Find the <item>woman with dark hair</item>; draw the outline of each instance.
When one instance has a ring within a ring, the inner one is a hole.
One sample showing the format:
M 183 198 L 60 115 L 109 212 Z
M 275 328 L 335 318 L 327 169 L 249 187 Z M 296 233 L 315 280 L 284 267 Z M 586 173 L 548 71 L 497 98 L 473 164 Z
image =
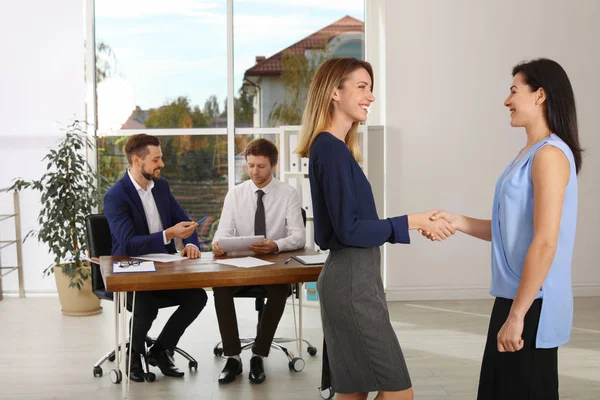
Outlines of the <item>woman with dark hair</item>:
M 510 95 L 503 104 L 510 110 L 511 126 L 525 128 L 527 136 L 526 145 L 500 176 L 496 186 L 491 220 L 482 220 L 442 211 L 432 216 L 433 220 L 443 218 L 452 224 L 456 229 L 476 238 L 492 242 L 492 270 L 491 295 L 496 297 L 492 312 L 480 375 L 478 400 L 558 399 L 558 347 L 567 343 L 570 337 L 573 313 L 573 299 L 571 283 L 571 263 L 575 237 L 577 210 L 577 176 L 582 164 L 578 133 L 574 95 L 569 79 L 561 66 L 552 60 L 539 59 L 514 66 Z

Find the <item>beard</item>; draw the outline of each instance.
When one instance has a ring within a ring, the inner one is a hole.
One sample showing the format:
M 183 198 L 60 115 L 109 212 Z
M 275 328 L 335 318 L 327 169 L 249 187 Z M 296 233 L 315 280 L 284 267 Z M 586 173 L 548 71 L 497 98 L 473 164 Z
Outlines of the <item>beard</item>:
M 141 170 L 141 172 L 142 176 L 149 181 L 152 180 L 158 180 L 159 178 L 155 176 L 156 171 L 160 171 L 160 169 L 157 169 L 153 171 L 150 173 L 146 172 L 143 167 Z

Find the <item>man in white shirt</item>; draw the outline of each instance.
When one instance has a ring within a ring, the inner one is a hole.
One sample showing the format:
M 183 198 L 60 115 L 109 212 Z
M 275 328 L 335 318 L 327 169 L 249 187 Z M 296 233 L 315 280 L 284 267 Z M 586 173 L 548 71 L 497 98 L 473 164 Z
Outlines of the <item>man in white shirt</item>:
M 274 178 L 273 173 L 278 161 L 278 149 L 273 143 L 265 139 L 255 139 L 246 146 L 245 155 L 251 179 L 238 185 L 229 191 L 225 199 L 218 229 L 213 240 L 213 254 L 219 257 L 225 253 L 219 246 L 219 241 L 222 237 L 265 235 L 265 240 L 252 245 L 248 249 L 260 254 L 267 254 L 300 249 L 305 247 L 305 229 L 301 209 L 299 194 L 295 188 Z M 219 383 L 232 383 L 243 370 L 240 357 L 241 348 L 234 303 L 234 295 L 244 287 L 213 287 L 217 317 L 223 343 L 224 355 L 229 358 L 219 377 Z M 285 307 L 286 300 L 290 293 L 290 284 L 263 286 L 267 293 L 267 301 L 252 350 L 249 378 L 252 383 L 262 383 L 265 379 L 263 358 L 268 356 L 271 344 Z

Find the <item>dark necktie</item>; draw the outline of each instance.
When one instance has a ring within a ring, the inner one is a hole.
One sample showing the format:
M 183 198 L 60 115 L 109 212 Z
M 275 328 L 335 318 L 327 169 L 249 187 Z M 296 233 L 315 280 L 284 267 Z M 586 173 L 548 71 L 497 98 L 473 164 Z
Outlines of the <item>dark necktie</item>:
M 257 190 L 257 206 L 255 216 L 255 220 L 254 227 L 255 235 L 264 235 L 266 238 L 266 231 L 265 210 L 264 205 L 262 199 L 265 193 L 261 190 Z

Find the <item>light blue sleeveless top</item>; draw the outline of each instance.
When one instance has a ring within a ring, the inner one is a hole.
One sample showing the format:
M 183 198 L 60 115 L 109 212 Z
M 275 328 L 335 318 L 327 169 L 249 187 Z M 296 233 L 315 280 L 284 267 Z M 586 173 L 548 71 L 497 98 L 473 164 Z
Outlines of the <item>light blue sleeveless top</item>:
M 534 229 L 533 225 L 534 207 L 533 184 L 531 174 L 534 157 L 538 150 L 547 145 L 551 145 L 563 151 L 570 163 L 570 178 L 565 191 L 557 248 L 555 256 L 548 274 L 536 298 L 542 298 L 542 306 L 536 341 L 536 348 L 553 348 L 567 343 L 570 337 L 573 315 L 573 298 L 571 280 L 571 263 L 575 237 L 577 213 L 577 181 L 576 170 L 572 151 L 555 133 L 532 146 L 518 161 L 509 164 L 496 184 L 492 217 L 492 280 L 490 293 L 492 296 L 513 299 L 517 292 L 522 274 L 525 258 L 533 239 Z

